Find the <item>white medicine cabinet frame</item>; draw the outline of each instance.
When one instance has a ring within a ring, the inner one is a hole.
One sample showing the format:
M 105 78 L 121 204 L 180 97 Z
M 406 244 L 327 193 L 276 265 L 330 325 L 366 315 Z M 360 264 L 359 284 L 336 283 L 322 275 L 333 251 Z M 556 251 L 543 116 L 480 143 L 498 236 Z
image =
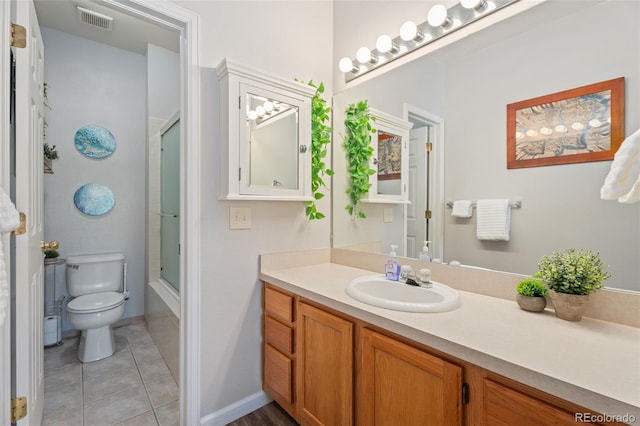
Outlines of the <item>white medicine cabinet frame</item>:
M 311 186 L 311 101 L 316 89 L 293 80 L 288 80 L 261 72 L 226 58 L 216 68 L 220 91 L 221 154 L 219 199 L 232 200 L 308 201 L 313 200 Z
M 400 118 L 370 107 L 370 112 L 376 119 L 372 126 L 376 129 L 376 134 L 372 136 L 372 145 L 374 152 L 369 166 L 377 172 L 369 177 L 371 185 L 367 197 L 361 201 L 371 203 L 408 204 L 408 172 L 409 168 L 408 147 L 410 130 L 413 124 Z

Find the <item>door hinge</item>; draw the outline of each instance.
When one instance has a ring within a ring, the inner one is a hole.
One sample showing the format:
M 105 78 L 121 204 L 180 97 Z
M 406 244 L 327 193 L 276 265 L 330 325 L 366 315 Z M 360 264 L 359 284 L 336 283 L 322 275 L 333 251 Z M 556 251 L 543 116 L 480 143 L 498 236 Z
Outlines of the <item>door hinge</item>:
M 238 171 L 238 180 L 241 181 L 241 168 L 239 168 Z
M 241 96 L 239 96 L 238 99 L 238 107 L 240 111 L 241 109 Z
M 463 381 L 462 387 L 462 391 L 461 389 L 462 395 L 462 404 L 465 405 L 469 403 L 469 392 L 470 392 L 468 383 L 464 382 Z
M 26 48 L 26 28 L 17 24 L 11 23 L 10 34 L 10 47 L 22 48 Z
M 425 142 L 425 151 L 427 152 L 431 152 L 433 147 L 431 142 L 427 142 L 426 144 Z
M 26 233 L 26 214 L 20 211 L 19 216 L 20 223 L 18 228 L 11 232 L 12 235 L 21 235 Z
M 11 422 L 14 423 L 23 418 L 27 416 L 27 397 L 19 397 L 11 399 Z
M 429 210 L 425 210 L 425 219 L 431 219 L 432 215 L 431 211 Z

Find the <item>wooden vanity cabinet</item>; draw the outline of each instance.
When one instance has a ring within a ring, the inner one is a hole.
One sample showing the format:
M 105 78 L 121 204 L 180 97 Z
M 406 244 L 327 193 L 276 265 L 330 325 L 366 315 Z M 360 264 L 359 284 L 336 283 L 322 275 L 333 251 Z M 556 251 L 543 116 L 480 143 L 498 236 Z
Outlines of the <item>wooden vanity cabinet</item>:
M 295 311 L 294 296 L 268 285 L 264 285 L 263 350 L 263 390 L 268 394 L 293 417 L 296 418 L 295 368 L 296 362 L 295 357 Z
M 305 300 L 298 296 L 265 283 L 264 292 L 264 348 L 263 389 L 301 425 L 375 426 L 447 425 L 500 426 L 576 425 L 576 413 L 598 415 L 592 411 L 464 361 L 452 357 L 339 312 Z M 624 423 L 595 423 L 592 418 L 589 424 L 616 425 Z
M 382 426 L 462 425 L 462 368 L 433 355 L 371 330 L 363 329 L 361 341 L 361 386 L 358 391 L 359 405 L 359 424 Z
M 297 305 L 297 332 L 298 346 L 297 351 L 298 363 L 297 384 L 299 421 L 303 425 L 349 426 L 353 424 L 353 355 L 354 337 L 353 323 L 309 304 L 300 301 Z

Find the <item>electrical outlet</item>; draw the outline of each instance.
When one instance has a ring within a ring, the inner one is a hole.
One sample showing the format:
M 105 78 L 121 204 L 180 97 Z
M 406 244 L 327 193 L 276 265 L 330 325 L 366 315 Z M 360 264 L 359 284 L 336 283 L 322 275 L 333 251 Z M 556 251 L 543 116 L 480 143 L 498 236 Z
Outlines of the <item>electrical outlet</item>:
M 251 208 L 247 207 L 230 207 L 229 224 L 229 229 L 233 230 L 246 229 L 251 229 Z

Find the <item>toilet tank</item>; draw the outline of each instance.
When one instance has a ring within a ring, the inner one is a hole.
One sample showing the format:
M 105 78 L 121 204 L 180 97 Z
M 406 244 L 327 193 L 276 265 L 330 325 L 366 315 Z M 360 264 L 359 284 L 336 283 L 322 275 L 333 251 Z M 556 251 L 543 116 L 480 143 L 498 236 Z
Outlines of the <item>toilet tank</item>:
M 108 253 L 104 254 L 76 255 L 66 257 L 66 285 L 67 291 L 71 297 L 75 297 L 87 294 L 112 291 L 123 291 L 124 255 L 121 253 Z

